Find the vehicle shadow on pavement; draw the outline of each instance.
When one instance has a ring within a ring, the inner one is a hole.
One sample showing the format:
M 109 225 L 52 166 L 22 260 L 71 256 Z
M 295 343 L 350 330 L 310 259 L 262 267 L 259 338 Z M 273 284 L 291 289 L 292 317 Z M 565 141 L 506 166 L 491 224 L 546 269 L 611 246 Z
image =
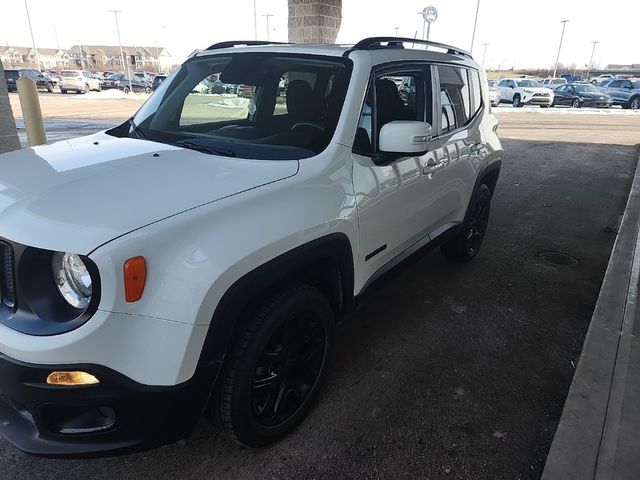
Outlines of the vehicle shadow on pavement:
M 437 250 L 412 262 L 382 288 L 340 329 L 326 385 L 313 411 L 295 432 L 274 446 L 258 450 L 239 449 L 203 420 L 188 441 L 149 452 L 119 458 L 88 460 L 52 460 L 29 457 L 0 440 L 1 478 L 219 478 L 223 479 L 286 478 L 539 478 L 558 422 L 615 237 L 619 215 L 624 209 L 637 159 L 636 148 L 612 145 L 504 140 L 506 156 L 493 200 L 488 234 L 479 257 L 467 265 L 447 263 Z

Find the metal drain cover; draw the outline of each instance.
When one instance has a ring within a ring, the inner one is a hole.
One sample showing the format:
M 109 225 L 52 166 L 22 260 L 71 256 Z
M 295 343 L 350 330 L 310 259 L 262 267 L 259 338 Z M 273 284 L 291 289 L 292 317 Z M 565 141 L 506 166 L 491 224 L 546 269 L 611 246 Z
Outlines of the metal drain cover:
M 540 251 L 535 255 L 539 258 L 552 265 L 559 266 L 573 266 L 579 263 L 578 259 L 569 255 L 565 253 L 554 251 Z

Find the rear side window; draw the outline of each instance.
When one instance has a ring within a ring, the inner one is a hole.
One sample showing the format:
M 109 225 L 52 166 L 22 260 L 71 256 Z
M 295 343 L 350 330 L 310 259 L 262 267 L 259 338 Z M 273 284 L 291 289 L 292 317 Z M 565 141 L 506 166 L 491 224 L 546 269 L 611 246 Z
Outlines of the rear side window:
M 480 79 L 478 71 L 474 70 L 469 70 L 469 76 L 471 81 L 472 89 L 472 116 L 474 116 L 480 109 L 482 105 L 482 96 L 480 83 Z
M 438 70 L 440 82 L 441 118 L 441 133 L 447 133 L 463 126 L 468 122 L 472 115 L 471 104 L 471 92 L 468 75 L 468 70 L 464 68 L 450 66 L 438 65 Z

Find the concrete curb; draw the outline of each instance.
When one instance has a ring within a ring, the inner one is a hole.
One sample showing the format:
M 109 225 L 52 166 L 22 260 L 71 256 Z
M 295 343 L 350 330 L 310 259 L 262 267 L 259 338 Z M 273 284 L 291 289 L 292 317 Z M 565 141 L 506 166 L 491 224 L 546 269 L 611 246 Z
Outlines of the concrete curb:
M 638 281 L 640 270 L 640 163 L 636 170 L 619 232 L 614 244 L 597 302 L 585 340 L 581 355 L 547 459 L 542 478 L 546 480 L 564 479 L 573 480 L 624 478 L 640 478 L 640 458 L 625 466 L 624 473 L 621 477 L 614 464 L 623 460 L 624 455 L 619 455 L 620 439 L 626 393 L 631 394 L 639 372 L 640 364 L 633 354 L 634 338 L 634 326 L 640 328 L 640 319 L 637 315 Z M 640 428 L 635 428 L 635 439 L 625 433 L 623 450 L 640 451 Z M 640 403 L 640 397 L 635 397 L 635 403 Z

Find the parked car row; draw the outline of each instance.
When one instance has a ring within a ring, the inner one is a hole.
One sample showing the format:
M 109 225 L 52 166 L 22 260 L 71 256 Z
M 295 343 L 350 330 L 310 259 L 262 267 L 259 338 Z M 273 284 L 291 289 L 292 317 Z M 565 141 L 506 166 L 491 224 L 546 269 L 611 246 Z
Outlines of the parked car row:
M 530 78 L 504 78 L 498 81 L 489 81 L 490 99 L 492 106 L 496 106 L 501 103 L 510 103 L 515 107 L 521 107 L 525 105 L 538 105 L 543 108 L 559 106 L 569 106 L 575 108 L 585 107 L 608 108 L 615 105 L 628 109 L 640 109 L 640 78 L 623 78 L 611 77 L 607 80 L 602 81 L 598 86 L 589 82 L 567 82 L 566 78 L 553 78 L 545 79 L 541 82 Z
M 37 89 L 44 89 L 49 92 L 53 92 L 56 81 L 51 77 L 35 69 L 8 69 L 4 71 L 6 84 L 9 92 L 17 91 L 17 80 L 21 77 L 31 78 L 36 84 Z

